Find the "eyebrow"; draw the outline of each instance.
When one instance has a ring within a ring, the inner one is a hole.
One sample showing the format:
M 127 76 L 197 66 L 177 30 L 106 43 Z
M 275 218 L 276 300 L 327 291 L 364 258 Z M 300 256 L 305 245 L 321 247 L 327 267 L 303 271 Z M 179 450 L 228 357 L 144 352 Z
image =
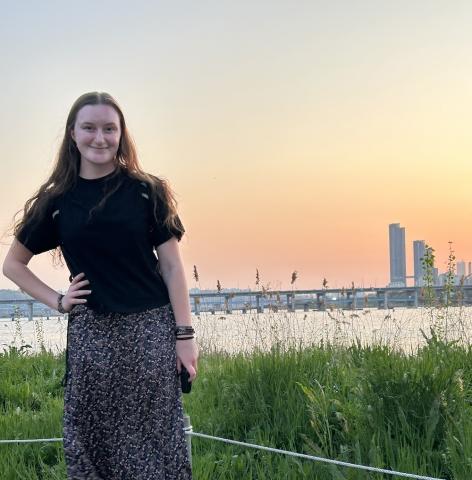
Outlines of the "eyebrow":
M 80 124 L 81 126 L 90 124 L 91 125 L 95 125 L 94 122 L 85 121 Z M 113 122 L 109 122 L 103 125 L 107 126 L 111 125 L 113 126 L 117 126 L 117 124 Z

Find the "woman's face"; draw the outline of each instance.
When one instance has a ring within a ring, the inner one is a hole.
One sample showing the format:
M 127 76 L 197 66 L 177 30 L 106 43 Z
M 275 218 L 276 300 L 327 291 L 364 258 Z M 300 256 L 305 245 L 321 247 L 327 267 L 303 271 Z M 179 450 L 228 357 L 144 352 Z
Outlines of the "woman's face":
M 113 164 L 117 151 L 118 151 L 121 132 L 119 115 L 113 107 L 109 105 L 97 104 L 99 105 L 86 105 L 77 112 L 76 120 L 70 136 L 74 139 L 81 156 L 82 165 L 85 162 L 91 164 L 95 167 Z

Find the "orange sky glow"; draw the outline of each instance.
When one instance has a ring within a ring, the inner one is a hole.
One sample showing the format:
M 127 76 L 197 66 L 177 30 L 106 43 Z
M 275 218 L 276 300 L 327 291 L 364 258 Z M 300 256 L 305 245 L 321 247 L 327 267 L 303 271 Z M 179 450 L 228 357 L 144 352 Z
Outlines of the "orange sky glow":
M 2 179 L 0 225 L 3 234 L 15 213 L 34 192 L 49 172 L 70 106 L 79 95 L 90 90 L 107 90 L 121 103 L 145 171 L 168 178 L 177 196 L 179 212 L 187 232 L 180 244 L 190 287 L 196 286 L 191 274 L 197 265 L 201 288 L 215 288 L 218 279 L 223 287 L 255 288 L 256 267 L 264 285 L 288 290 L 293 270 L 298 272 L 297 288 L 320 288 L 324 277 L 330 286 L 384 286 L 389 280 L 388 223 L 399 223 L 407 229 L 407 274 L 412 275 L 412 240 L 422 239 L 435 248 L 440 272 L 445 271 L 450 240 L 458 260 L 472 261 L 472 205 L 470 198 L 472 175 L 470 117 L 472 111 L 471 4 L 459 2 L 455 10 L 421 1 L 405 9 L 384 3 L 364 2 L 362 9 L 349 4 L 324 6 L 302 1 L 296 10 L 291 2 L 262 2 L 255 7 L 204 3 L 183 13 L 175 6 L 143 5 L 130 14 L 120 2 L 110 16 L 114 31 L 101 28 L 83 12 L 73 12 L 84 26 L 80 39 L 65 35 L 68 6 L 59 6 L 54 18 L 41 18 L 40 6 L 31 6 L 26 13 L 10 5 L 0 39 L 5 74 L 0 80 L 1 92 L 0 140 L 3 151 L 0 172 Z M 53 269 L 48 252 L 32 259 L 29 267 L 52 288 L 66 288 L 68 271 Z M 0 260 L 5 256 L 12 237 L 2 237 Z M 1 275 L 0 288 L 17 288 Z M 15 43 L 16 53 L 7 48 Z

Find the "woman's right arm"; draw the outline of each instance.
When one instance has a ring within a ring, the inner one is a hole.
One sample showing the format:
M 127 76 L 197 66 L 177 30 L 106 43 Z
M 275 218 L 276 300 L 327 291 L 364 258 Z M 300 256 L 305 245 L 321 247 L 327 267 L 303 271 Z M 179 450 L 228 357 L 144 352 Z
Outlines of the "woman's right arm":
M 59 293 L 40 280 L 27 266 L 33 255 L 33 253 L 15 238 L 9 250 L 4 261 L 2 270 L 4 275 L 20 287 L 23 291 L 42 303 L 53 309 L 57 309 L 58 305 L 57 302 Z M 69 311 L 77 304 L 85 303 L 86 299 L 75 298 L 75 296 L 86 295 L 90 293 L 90 290 L 77 290 L 88 283 L 88 280 L 78 281 L 80 278 L 84 278 L 82 273 L 75 277 L 62 301 L 65 310 Z

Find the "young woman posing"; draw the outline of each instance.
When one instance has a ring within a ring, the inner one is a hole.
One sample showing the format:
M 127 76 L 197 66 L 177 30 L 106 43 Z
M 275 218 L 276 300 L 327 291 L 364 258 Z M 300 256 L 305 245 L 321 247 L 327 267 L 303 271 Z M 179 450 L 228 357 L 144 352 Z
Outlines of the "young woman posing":
M 193 381 L 197 372 L 198 349 L 193 329 L 186 281 L 178 243 L 185 231 L 176 210 L 175 200 L 167 181 L 142 171 L 122 111 L 115 100 L 108 93 L 90 92 L 79 97 L 73 105 L 67 119 L 64 137 L 51 176 L 25 204 L 23 218 L 14 227 L 14 239 L 3 265 L 3 273 L 24 291 L 48 306 L 68 315 L 63 434 L 68 479 L 109 480 L 192 479 L 185 440 L 179 375 L 184 365 Z M 49 250 L 64 258 L 71 275 L 68 291 L 62 296 L 41 281 L 27 266 L 32 256 Z

